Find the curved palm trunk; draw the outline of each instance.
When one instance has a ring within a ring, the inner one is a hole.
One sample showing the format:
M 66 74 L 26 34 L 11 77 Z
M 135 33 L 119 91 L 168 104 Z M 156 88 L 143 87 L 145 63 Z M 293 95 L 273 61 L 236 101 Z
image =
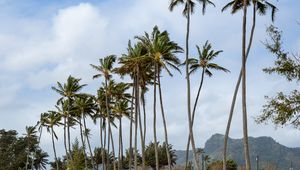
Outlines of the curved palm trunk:
M 251 170 L 250 156 L 249 152 L 248 135 L 247 115 L 246 94 L 246 32 L 247 14 L 247 0 L 244 0 L 243 20 L 242 45 L 242 101 L 243 119 L 243 131 L 244 137 L 243 135 L 244 146 L 244 150 L 246 165 L 246 170 Z
M 225 134 L 224 139 L 224 143 L 223 160 L 223 170 L 226 170 L 227 152 L 227 147 L 229 135 L 230 128 L 232 120 L 234 110 L 237 96 L 242 77 L 242 68 L 241 68 L 237 82 L 235 88 L 234 94 L 232 100 L 230 111 Z M 253 12 L 252 25 L 250 37 L 248 47 L 247 46 L 246 61 L 249 55 L 252 44 L 254 33 L 256 25 L 256 3 L 254 3 L 253 8 Z
M 130 139 L 129 144 L 129 169 L 131 170 L 132 166 L 132 141 L 133 127 L 132 129 L 133 123 L 133 109 L 134 97 L 133 97 L 135 93 L 135 88 L 134 83 L 135 85 L 135 79 L 133 80 L 132 93 L 131 107 L 130 120 L 130 137 L 129 141 Z
M 154 81 L 154 96 L 153 101 L 154 99 L 153 106 L 153 125 L 154 139 L 155 155 L 156 169 L 158 170 L 159 168 L 159 164 L 158 149 L 157 143 L 156 128 L 156 85 L 157 81 L 156 83 L 157 78 L 156 77 L 157 73 L 157 69 L 156 64 L 155 64 Z
M 87 156 L 85 148 L 86 148 L 85 145 L 84 138 L 83 140 L 83 135 L 82 124 L 81 117 L 80 115 L 79 121 L 80 125 L 79 123 L 80 129 L 80 135 L 83 149 L 84 153 L 84 158 L 85 168 L 87 168 Z
M 160 100 L 161 112 L 163 120 L 164 131 L 165 135 L 165 141 L 167 148 L 166 146 L 166 151 L 168 163 L 168 169 L 170 170 L 172 169 L 171 164 L 171 160 L 170 156 L 169 149 L 168 150 L 169 146 L 168 139 L 167 126 L 164 110 L 163 104 L 162 91 L 161 89 L 160 74 L 158 70 L 158 82 L 159 94 Z
M 85 137 L 87 141 L 88 146 L 91 158 L 91 162 L 94 168 L 96 169 L 96 167 L 93 155 L 91 147 L 90 142 L 88 135 L 88 134 L 85 133 Z M 86 131 L 87 130 L 85 116 L 83 116 L 84 129 L 86 133 Z
M 191 139 L 191 143 L 193 151 L 195 165 L 195 169 L 198 170 L 200 170 L 198 160 L 196 157 L 197 156 L 195 144 L 193 133 L 192 121 L 191 114 L 191 105 L 190 88 L 190 82 L 189 71 L 188 62 L 186 62 L 186 72 L 187 90 L 187 111 L 188 117 L 189 131 L 189 135 Z M 189 57 L 189 38 L 190 20 L 190 11 L 189 7 L 188 7 L 187 22 L 186 42 L 186 61 L 188 61 Z
M 68 122 L 67 130 L 68 134 L 68 142 L 69 156 L 72 161 L 71 147 L 70 134 L 70 122 L 69 124 L 70 121 L 69 114 L 67 118 Z
M 54 154 L 54 156 L 56 164 L 56 169 L 59 170 L 59 165 L 57 159 L 56 151 L 54 141 L 54 131 L 52 126 L 51 129 L 51 133 L 52 139 L 52 143 Z
M 108 144 L 107 148 L 108 146 L 107 153 L 108 151 L 107 158 L 107 167 L 108 169 L 110 165 L 108 164 L 110 164 L 109 159 L 110 145 L 110 141 L 111 137 L 110 139 L 111 132 L 110 121 L 111 123 L 110 119 L 110 115 L 109 106 L 108 107 L 109 103 L 107 93 L 107 89 L 108 85 L 107 85 L 108 83 L 106 78 L 105 81 L 105 86 L 106 92 L 105 97 L 106 105 L 107 117 L 108 133 Z
M 203 67 L 201 78 L 200 83 L 197 94 L 193 109 L 192 118 L 192 127 L 193 127 L 195 115 L 196 109 L 200 94 L 203 84 L 204 80 L 204 76 L 205 70 Z M 190 143 L 190 135 L 189 135 L 187 144 L 186 153 L 185 168 L 187 169 L 188 164 L 188 160 Z

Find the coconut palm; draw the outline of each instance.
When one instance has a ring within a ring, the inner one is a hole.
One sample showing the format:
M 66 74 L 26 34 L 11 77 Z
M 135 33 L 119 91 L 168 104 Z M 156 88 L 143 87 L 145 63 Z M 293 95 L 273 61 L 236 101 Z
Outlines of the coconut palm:
M 242 4 L 247 4 L 247 6 L 251 6 L 250 2 L 252 2 L 253 7 L 252 20 L 252 26 L 249 40 L 247 48 L 247 51 L 245 51 L 245 63 L 247 59 L 250 51 L 253 39 L 256 23 L 256 13 L 258 13 L 261 15 L 266 15 L 266 11 L 269 7 L 271 10 L 271 17 L 273 22 L 275 17 L 275 13 L 278 9 L 272 4 L 264 0 L 254 0 L 245 2 L 241 0 L 233 0 L 223 7 L 222 11 L 227 10 L 225 9 L 231 8 L 231 13 L 233 14 L 242 9 L 244 5 Z M 230 127 L 236 100 L 237 95 L 239 88 L 241 80 L 242 80 L 243 69 L 242 67 L 236 84 L 235 89 L 233 96 L 230 110 L 229 115 L 229 117 L 226 129 L 224 140 L 223 164 L 223 170 L 226 170 L 226 164 L 227 144 Z
M 59 103 L 63 100 L 68 100 L 68 109 L 67 119 L 66 117 L 67 122 L 68 142 L 68 146 L 69 152 L 71 151 L 70 132 L 70 127 L 72 126 L 73 122 L 71 121 L 71 117 L 70 112 L 71 106 L 76 96 L 80 96 L 81 94 L 79 93 L 80 91 L 86 84 L 80 85 L 79 83 L 81 79 L 79 79 L 75 78 L 70 75 L 67 80 L 67 82 L 63 84 L 59 82 L 57 82 L 57 87 L 54 87 L 53 85 L 52 89 L 56 92 L 61 95 L 61 97 L 58 101 L 57 103 Z M 71 154 L 68 154 L 69 158 L 72 159 L 72 158 Z
M 113 64 L 114 64 L 116 60 L 116 56 L 114 55 L 110 55 L 100 59 L 99 60 L 100 65 L 95 65 L 91 64 L 92 68 L 93 68 L 100 73 L 93 76 L 94 79 L 103 76 L 105 81 L 104 88 L 106 90 L 105 93 L 105 105 L 107 117 L 108 127 L 108 147 L 109 149 L 110 138 L 112 131 L 111 133 L 111 129 L 110 122 L 111 122 L 110 117 L 110 111 L 109 106 L 110 100 L 107 91 L 108 82 L 112 76 L 113 68 Z M 109 161 L 107 161 L 107 165 L 109 168 Z M 115 168 L 115 162 L 114 164 L 114 170 Z M 108 151 L 109 153 L 109 150 Z
M 200 94 L 203 84 L 204 80 L 204 76 L 206 75 L 210 77 L 213 75 L 211 71 L 214 70 L 226 72 L 230 72 L 227 69 L 217 64 L 212 62 L 222 51 L 215 51 L 212 49 L 212 45 L 207 41 L 206 42 L 203 46 L 201 50 L 199 46 L 196 46 L 198 53 L 198 55 L 199 59 L 194 58 L 190 58 L 188 62 L 189 62 L 190 66 L 190 74 L 192 74 L 201 69 L 202 71 L 200 82 L 198 90 L 194 104 L 193 108 L 192 117 L 192 126 L 193 126 L 196 110 Z M 186 167 L 188 163 L 188 155 L 190 143 L 190 137 L 189 135 L 186 151 Z
M 40 149 L 39 149 L 35 152 L 34 156 L 33 167 L 37 170 L 46 170 L 46 166 L 49 162 L 47 158 L 48 157 L 50 156 L 45 152 L 44 152 Z
M 32 161 L 33 160 L 32 156 L 34 150 L 35 152 L 37 142 L 37 138 L 38 138 L 36 134 L 37 133 L 36 128 L 35 126 L 26 126 L 26 134 L 24 134 L 27 142 L 26 141 L 27 145 L 27 149 L 26 164 L 26 169 L 28 169 L 29 161 L 29 157 Z
M 170 40 L 169 35 L 167 31 L 160 32 L 156 25 L 153 29 L 151 36 L 147 33 L 143 36 L 135 38 L 141 41 L 142 45 L 147 49 L 148 53 L 147 55 L 151 58 L 152 65 L 154 68 L 154 133 L 156 137 L 156 87 L 158 84 L 160 101 L 161 111 L 163 121 L 165 137 L 165 141 L 168 146 L 167 125 L 163 105 L 163 99 L 161 87 L 160 76 L 162 70 L 166 70 L 169 75 L 172 76 L 172 74 L 169 69 L 170 67 L 179 71 L 178 66 L 180 62 L 178 58 L 176 57 L 176 53 L 182 52 L 182 48 L 176 43 Z M 169 164 L 168 165 L 171 170 L 171 161 L 170 156 L 168 151 L 166 150 L 167 155 Z M 157 158 L 157 169 L 159 164 L 158 159 L 158 154 L 156 154 Z M 156 139 L 154 139 L 154 143 L 156 143 Z
M 189 57 L 189 44 L 190 24 L 190 20 L 191 14 L 193 14 L 195 10 L 196 3 L 192 0 L 171 0 L 171 2 L 169 8 L 172 12 L 174 8 L 179 5 L 181 4 L 185 5 L 182 13 L 187 20 L 186 43 L 185 46 L 185 61 L 187 61 L 188 61 Z M 187 112 L 188 116 L 189 132 L 190 137 L 193 151 L 194 159 L 196 165 L 196 169 L 198 170 L 200 169 L 198 161 L 195 159 L 196 155 L 196 148 L 193 134 L 192 123 L 191 104 L 190 84 L 189 69 L 188 63 L 186 62 L 185 69 L 186 78 L 187 86 Z M 209 0 L 198 0 L 199 3 L 202 4 L 202 12 L 203 16 L 205 14 L 207 5 L 211 5 L 215 6 L 214 3 Z
M 52 144 L 54 155 L 55 160 L 56 164 L 57 170 L 59 169 L 58 160 L 57 158 L 55 145 L 54 138 L 57 140 L 58 138 L 54 130 L 54 126 L 58 126 L 63 124 L 61 122 L 60 124 L 61 115 L 54 111 L 49 111 L 45 113 L 44 112 L 41 116 L 43 121 L 43 126 L 45 126 L 47 130 L 47 132 L 51 133 Z
M 144 132 L 143 134 L 142 127 L 140 111 L 140 89 L 146 88 L 149 80 L 151 69 L 151 65 L 149 64 L 150 58 L 146 56 L 147 49 L 144 48 L 140 42 L 132 46 L 130 41 L 129 41 L 127 50 L 127 54 L 123 54 L 119 61 L 121 65 L 116 71 L 122 76 L 126 75 L 130 75 L 133 81 L 132 84 L 132 96 L 133 96 L 132 100 L 131 113 L 130 117 L 133 118 L 133 105 L 134 103 L 135 114 L 134 118 L 135 124 L 135 150 L 137 150 L 137 133 L 138 123 L 140 126 L 140 133 L 142 149 L 142 166 L 145 170 L 145 159 L 144 155 L 145 147 L 145 130 L 146 126 L 145 121 L 146 117 L 144 113 Z M 130 124 L 130 144 L 129 148 L 132 148 L 132 132 L 133 119 L 131 119 Z M 129 167 L 132 163 L 131 160 L 132 152 L 131 154 L 132 149 L 129 149 Z M 137 157 L 135 154 L 135 168 L 137 168 Z

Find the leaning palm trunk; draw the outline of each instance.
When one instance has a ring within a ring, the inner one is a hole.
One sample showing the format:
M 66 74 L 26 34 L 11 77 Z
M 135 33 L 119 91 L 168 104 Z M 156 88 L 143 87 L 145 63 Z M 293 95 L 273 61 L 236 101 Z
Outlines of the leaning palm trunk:
M 85 148 L 86 150 L 85 143 L 83 137 L 82 123 L 81 118 L 80 116 L 79 121 L 80 131 L 81 143 L 82 141 L 82 146 L 84 153 L 84 159 L 85 167 L 87 170 L 87 156 L 86 152 Z
M 244 147 L 244 153 L 246 164 L 246 170 L 251 170 L 250 156 L 249 153 L 248 134 L 247 115 L 246 95 L 246 32 L 247 14 L 247 0 L 244 0 L 243 6 L 243 19 L 242 46 L 242 101 L 243 119 L 243 131 L 244 137 L 243 135 Z
M 187 60 L 188 62 L 189 56 L 189 37 L 190 19 L 190 10 L 188 6 L 187 20 L 187 24 L 186 41 L 186 72 L 187 90 L 187 111 L 188 117 L 189 131 L 189 135 L 191 139 L 191 143 L 193 151 L 195 166 L 196 170 L 200 170 L 198 160 L 196 157 L 197 156 L 195 144 L 193 133 L 192 121 L 191 114 L 191 105 L 190 88 L 190 83 L 189 70 L 189 66 Z
M 143 129 L 144 127 L 143 131 L 144 130 L 143 134 L 145 135 L 143 137 L 144 141 L 143 139 L 144 145 L 145 147 L 146 135 L 146 110 L 145 106 L 146 108 L 145 104 L 146 106 L 145 99 L 145 95 L 144 91 L 141 95 L 141 99 L 143 110 L 143 119 L 144 123 L 143 121 L 144 124 Z
M 52 126 L 51 129 L 51 133 L 52 139 L 52 143 L 54 154 L 54 156 L 56 164 L 56 169 L 59 170 L 59 166 L 57 158 L 55 146 L 54 141 L 54 131 Z
M 232 100 L 230 111 L 225 134 L 224 139 L 224 143 L 223 160 L 223 170 L 226 170 L 227 151 L 227 147 L 229 134 L 231 123 L 235 106 L 237 96 L 242 77 L 242 68 L 241 68 L 237 82 L 235 88 L 234 94 Z M 247 60 L 251 47 L 253 39 L 256 23 L 256 3 L 254 3 L 253 8 L 253 20 L 249 42 L 247 49 L 246 57 L 246 61 Z
M 158 170 L 159 168 L 159 164 L 158 149 L 157 143 L 156 128 L 156 85 L 157 81 L 156 83 L 157 69 L 156 65 L 155 63 L 154 81 L 154 96 L 153 101 L 154 99 L 153 106 L 153 125 L 154 139 L 155 155 L 156 169 Z
M 171 170 L 171 160 L 169 150 L 168 136 L 167 129 L 167 125 L 164 111 L 163 102 L 162 93 L 161 86 L 160 77 L 160 73 L 159 71 L 157 72 L 158 76 L 157 75 L 158 82 L 159 94 L 160 100 L 161 112 L 163 120 L 164 131 L 165 135 L 166 151 L 168 163 L 168 166 L 169 170 Z
M 200 94 L 203 84 L 204 80 L 204 76 L 205 70 L 203 67 L 201 78 L 200 83 L 197 94 L 194 105 L 193 109 L 192 118 L 192 127 L 193 127 L 195 115 L 196 109 Z M 185 168 L 186 169 L 187 169 L 188 163 L 189 150 L 190 144 L 190 135 L 189 135 L 187 144 L 186 153 Z
M 103 142 L 103 128 L 102 123 L 103 125 L 103 120 L 100 116 L 100 136 L 101 150 L 102 164 L 103 170 L 107 169 L 105 167 L 105 148 Z
M 85 134 L 85 136 L 88 146 L 91 158 L 91 162 L 94 168 L 96 169 L 96 167 L 92 151 L 90 143 L 88 134 L 86 133 Z M 84 128 L 85 132 L 87 132 L 87 130 L 85 116 L 83 116 L 83 118 Z
M 119 146 L 118 161 L 119 159 L 118 164 L 118 170 L 123 169 L 123 148 L 122 133 L 122 117 L 120 117 L 119 120 Z
M 68 139 L 68 145 L 69 155 L 69 159 L 72 160 L 71 148 L 71 144 L 70 137 L 71 139 L 70 134 L 70 119 L 68 114 L 67 121 L 68 121 L 67 125 Z
M 106 147 L 108 147 L 107 151 L 108 149 L 107 153 L 108 151 L 107 160 L 107 167 L 108 169 L 110 165 L 108 164 L 110 164 L 109 159 L 110 139 L 111 131 L 110 122 L 111 124 L 110 118 L 109 103 L 108 95 L 107 93 L 107 89 L 108 85 L 107 78 L 105 78 L 105 87 L 106 91 L 105 96 L 105 100 L 106 104 L 105 102 L 107 114 L 106 117 L 107 115 L 108 134 L 108 146 Z
M 112 133 L 111 126 L 109 126 L 110 136 L 111 140 L 112 152 L 113 156 L 112 154 L 113 160 L 113 169 L 116 170 L 115 154 L 114 144 L 113 137 Z

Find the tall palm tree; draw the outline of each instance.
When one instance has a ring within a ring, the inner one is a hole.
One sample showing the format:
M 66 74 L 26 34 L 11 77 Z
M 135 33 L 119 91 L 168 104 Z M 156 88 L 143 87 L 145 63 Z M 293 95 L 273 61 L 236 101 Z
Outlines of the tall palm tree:
M 171 0 L 170 6 L 169 7 L 170 11 L 173 11 L 174 7 L 179 5 L 182 4 L 184 5 L 184 9 L 182 13 L 187 20 L 186 42 L 185 47 L 185 61 L 189 61 L 189 44 L 190 24 L 190 17 L 193 12 L 194 12 L 196 3 L 192 0 Z M 200 168 L 197 159 L 195 159 L 196 155 L 196 148 L 193 133 L 192 122 L 191 107 L 191 103 L 190 84 L 189 69 L 188 62 L 186 62 L 185 68 L 187 87 L 187 112 L 188 116 L 189 132 L 190 137 L 193 151 L 194 159 L 196 165 L 196 169 L 199 170 Z M 206 9 L 207 5 L 211 5 L 216 6 L 209 0 L 198 0 L 199 3 L 202 4 L 202 13 L 204 16 Z
M 106 91 L 105 96 L 105 101 L 107 117 L 108 127 L 108 146 L 109 148 L 110 136 L 112 132 L 111 131 L 110 121 L 111 123 L 110 117 L 109 100 L 110 100 L 107 92 L 108 82 L 112 76 L 113 68 L 113 66 L 116 60 L 116 56 L 114 55 L 110 55 L 100 59 L 99 60 L 100 65 L 95 65 L 91 64 L 92 68 L 93 68 L 100 73 L 93 76 L 94 79 L 103 76 L 105 81 L 105 87 L 104 87 Z M 109 161 L 107 161 L 107 167 L 109 167 Z M 114 170 L 115 168 L 115 162 L 114 164 Z
M 36 134 L 37 133 L 36 128 L 35 126 L 26 126 L 26 132 L 25 136 L 27 143 L 27 148 L 26 169 L 28 169 L 29 161 L 30 156 L 32 161 L 33 160 L 32 155 L 34 150 L 35 150 L 37 142 L 36 144 L 37 137 L 38 138 Z
M 147 55 L 151 58 L 154 69 L 154 117 L 155 121 L 154 126 L 154 131 L 156 134 L 156 87 L 158 84 L 160 102 L 161 110 L 163 121 L 166 145 L 168 145 L 167 125 L 163 105 L 163 100 L 161 86 L 160 77 L 162 69 L 166 70 L 169 75 L 172 76 L 171 71 L 170 73 L 169 67 L 170 67 L 179 71 L 177 66 L 180 64 L 180 60 L 176 57 L 176 53 L 182 52 L 182 48 L 176 43 L 170 40 L 169 35 L 167 31 L 160 32 L 157 26 L 155 26 L 150 37 L 148 33 L 141 37 L 135 37 L 140 40 L 144 47 L 147 49 L 148 53 Z M 171 162 L 170 155 L 167 149 L 166 150 L 168 160 L 168 164 L 170 170 L 171 168 Z M 158 162 L 157 160 L 157 164 L 159 164 Z
M 252 21 L 252 26 L 249 40 L 246 53 L 245 60 L 246 61 L 248 57 L 251 47 L 253 39 L 255 29 L 256 25 L 256 13 L 258 13 L 261 15 L 266 15 L 266 11 L 269 7 L 271 10 L 271 17 L 273 22 L 275 17 L 275 13 L 278 9 L 272 4 L 264 0 L 251 0 L 253 6 Z M 236 99 L 240 84 L 242 79 L 243 70 L 242 67 L 236 84 L 235 89 L 233 96 L 230 110 L 229 114 L 229 118 L 227 124 L 224 140 L 223 162 L 223 170 L 226 170 L 226 164 L 227 144 L 228 138 L 232 119 L 235 105 Z M 227 10 L 225 9 L 231 8 L 231 13 L 233 14 L 242 9 L 244 1 L 240 0 L 233 0 L 223 7 L 222 11 Z M 247 6 L 251 5 L 249 0 L 247 2 Z
M 80 96 L 81 94 L 79 93 L 80 91 L 86 84 L 80 85 L 79 83 L 81 79 L 79 79 L 75 78 L 70 75 L 67 80 L 67 82 L 63 84 L 59 82 L 57 82 L 57 87 L 54 87 L 53 85 L 52 89 L 56 92 L 61 95 L 61 97 L 58 101 L 57 103 L 59 103 L 63 100 L 68 100 L 68 106 L 67 123 L 68 141 L 68 146 L 69 152 L 71 151 L 70 132 L 70 127 L 73 123 L 71 120 L 70 110 L 73 102 L 76 96 Z M 71 160 L 72 158 L 72 157 L 70 153 L 68 154 Z
M 225 72 L 230 72 L 227 69 L 217 64 L 212 62 L 222 51 L 215 51 L 212 49 L 212 45 L 207 41 L 206 42 L 203 46 L 201 50 L 199 46 L 196 46 L 198 53 L 198 55 L 199 59 L 194 58 L 190 58 L 188 62 L 189 62 L 190 66 L 190 74 L 194 73 L 198 70 L 201 69 L 202 71 L 201 78 L 198 90 L 194 104 L 193 108 L 192 117 L 192 127 L 193 125 L 197 106 L 200 94 L 203 84 L 204 80 L 204 76 L 206 75 L 210 77 L 213 75 L 211 71 L 212 70 L 222 71 Z M 188 164 L 188 157 L 190 142 L 190 137 L 189 135 L 188 139 L 186 151 L 186 168 Z
M 54 111 L 49 111 L 47 112 L 42 114 L 41 117 L 42 115 L 43 124 L 46 128 L 49 133 L 51 133 L 52 144 L 54 155 L 55 160 L 56 164 L 56 169 L 59 170 L 58 160 L 57 157 L 55 145 L 54 141 L 54 137 L 57 141 L 58 138 L 54 130 L 54 126 L 58 126 L 63 124 L 61 122 L 60 124 L 61 115 Z
M 142 151 L 142 166 L 145 170 L 145 159 L 144 155 L 145 149 L 145 127 L 146 129 L 145 121 L 146 117 L 144 113 L 144 132 L 143 134 L 142 127 L 140 111 L 140 98 L 142 94 L 140 96 L 140 89 L 145 89 L 151 76 L 151 65 L 149 64 L 150 58 L 146 56 L 147 49 L 144 48 L 140 42 L 132 46 L 130 40 L 128 43 L 127 54 L 123 54 L 119 61 L 121 65 L 117 70 L 117 71 L 121 76 L 128 75 L 132 78 L 133 82 L 132 83 L 132 104 L 131 109 L 132 109 L 130 117 L 133 118 L 133 105 L 134 103 L 135 115 L 135 150 L 137 150 L 137 131 L 138 123 L 140 126 L 140 132 Z M 131 118 L 130 125 L 130 148 L 132 148 L 132 127 L 133 121 Z M 132 149 L 129 149 L 129 165 L 131 168 L 131 160 L 132 152 L 131 154 Z M 135 155 L 135 166 L 137 169 L 137 155 Z

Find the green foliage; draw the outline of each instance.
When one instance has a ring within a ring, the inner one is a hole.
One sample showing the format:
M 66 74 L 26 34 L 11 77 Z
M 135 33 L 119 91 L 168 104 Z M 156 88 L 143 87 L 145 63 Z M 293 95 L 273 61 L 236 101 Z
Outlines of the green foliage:
M 212 164 L 211 162 L 207 168 L 207 170 L 222 170 L 223 168 L 223 161 L 219 160 L 215 161 L 212 162 Z M 237 165 L 235 161 L 230 159 L 226 161 L 226 169 L 229 170 L 237 170 Z
M 31 168 L 31 164 L 33 160 L 33 166 L 36 168 L 45 169 L 46 164 L 48 164 L 48 160 L 47 159 L 48 155 L 47 153 L 42 151 L 37 144 L 38 144 L 37 138 L 35 135 L 34 131 L 31 127 L 27 127 L 27 132 L 31 133 L 27 133 L 26 137 L 17 137 L 18 133 L 14 130 L 7 130 L 9 131 L 3 130 L 5 129 L 0 130 L 0 170 L 9 170 L 26 169 L 26 165 L 27 155 L 29 155 L 28 164 L 28 168 Z
M 145 151 L 145 155 L 146 165 L 151 167 L 154 168 L 156 167 L 155 156 L 155 150 L 154 143 L 152 142 L 146 147 Z M 164 143 L 161 145 L 160 146 L 158 142 L 158 151 L 159 163 L 159 167 L 162 167 L 168 165 L 167 155 L 166 150 L 166 144 Z M 169 150 L 171 161 L 171 166 L 173 166 L 176 164 L 177 156 L 172 148 L 172 145 L 169 144 L 168 150 Z
M 295 128 L 299 128 L 300 122 L 299 120 L 300 116 L 300 91 L 294 90 L 289 94 L 285 94 L 282 92 L 277 93 L 277 96 L 273 97 L 266 97 L 268 103 L 263 106 L 263 114 L 256 118 L 257 123 L 262 123 L 270 121 L 276 125 L 291 125 L 295 127 Z M 265 68 L 264 71 L 270 74 L 275 73 L 279 75 L 283 76 L 289 81 L 295 80 L 296 81 L 300 81 L 300 61 L 299 56 L 292 55 L 291 56 L 286 52 L 282 49 L 282 43 L 281 36 L 282 32 L 272 25 L 266 29 L 272 42 L 266 41 L 265 46 L 270 52 L 276 56 L 276 59 L 273 67 Z

